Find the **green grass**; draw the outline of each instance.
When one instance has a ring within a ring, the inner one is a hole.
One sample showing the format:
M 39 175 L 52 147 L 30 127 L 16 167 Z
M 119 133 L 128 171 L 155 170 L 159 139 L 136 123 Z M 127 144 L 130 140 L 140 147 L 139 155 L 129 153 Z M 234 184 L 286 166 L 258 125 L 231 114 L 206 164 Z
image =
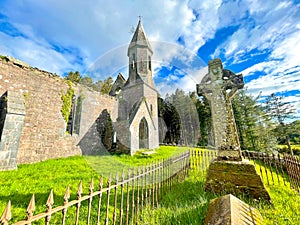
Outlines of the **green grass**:
M 290 183 L 286 180 L 287 178 L 282 176 L 280 173 L 277 177 L 276 171 L 273 167 L 272 171 L 267 167 L 262 167 L 262 175 L 263 181 L 270 195 L 272 200 L 273 206 L 268 204 L 259 204 L 256 202 L 252 202 L 254 207 L 257 207 L 261 213 L 264 219 L 265 225 L 289 225 L 300 224 L 300 194 L 290 188 Z M 256 163 L 256 169 L 260 175 L 260 165 Z M 285 186 L 284 184 L 284 180 L 285 178 Z
M 219 196 L 204 192 L 205 173 L 197 171 L 192 171 L 189 177 L 183 182 L 175 184 L 171 192 L 165 195 L 160 205 L 156 209 L 146 208 L 140 217 L 141 224 L 203 224 L 208 206 L 210 200 Z M 267 178 L 263 167 L 263 181 L 271 197 L 273 205 L 271 205 L 264 201 L 258 201 L 242 196 L 236 196 L 253 207 L 257 208 L 262 215 L 265 225 L 291 225 L 300 224 L 300 197 L 296 191 L 290 189 L 289 182 L 286 182 L 286 186 L 284 185 L 282 176 L 279 175 L 279 184 L 277 177 L 273 169 L 274 185 L 272 182 L 271 171 L 267 169 L 267 173 L 270 185 L 267 185 Z M 256 164 L 257 171 L 259 172 L 259 165 Z
M 159 206 L 154 210 L 149 207 L 142 211 L 140 218 L 140 224 L 162 224 L 166 225 L 177 224 L 203 224 L 206 213 L 209 203 L 209 201 L 218 196 L 211 193 L 206 193 L 204 190 L 204 184 L 205 180 L 202 172 L 193 170 L 187 179 L 174 185 L 171 192 L 167 193 L 163 198 Z
M 54 207 L 63 204 L 63 197 L 67 186 L 70 185 L 71 195 L 71 199 L 75 199 L 79 181 L 82 180 L 85 194 L 87 191 L 87 187 L 92 178 L 95 180 L 99 180 L 99 175 L 89 166 L 83 157 L 68 157 L 70 158 L 62 159 L 48 160 L 44 162 L 28 165 L 22 165 L 18 166 L 18 170 L 12 171 L 6 171 L 0 172 L 0 213 L 1 215 L 8 201 L 11 200 L 13 217 L 13 221 L 16 222 L 17 220 L 24 219 L 26 215 L 26 209 L 33 193 L 35 194 L 36 206 L 36 213 L 42 212 L 45 210 L 45 206 L 50 190 L 53 189 L 54 193 Z
M 54 191 L 54 207 L 58 206 L 63 204 L 63 198 L 67 186 L 70 185 L 71 196 L 70 200 L 76 199 L 78 186 L 81 180 L 83 184 L 83 195 L 88 194 L 89 183 L 93 178 L 95 185 L 95 190 L 98 190 L 98 187 L 100 175 L 104 177 L 105 184 L 110 173 L 113 177 L 117 172 L 121 173 L 122 169 L 124 169 L 135 166 L 148 164 L 154 161 L 167 158 L 184 151 L 188 148 L 173 147 L 169 146 L 163 146 L 158 149 L 156 153 L 151 155 L 144 155 L 140 152 L 132 157 L 127 155 L 91 156 L 82 157 L 78 156 L 61 159 L 53 159 L 38 163 L 19 165 L 17 170 L 13 171 L 4 171 L 0 172 L 0 217 L 9 199 L 11 200 L 13 217 L 14 222 L 25 218 L 26 214 L 26 209 L 33 194 L 35 194 L 36 206 L 35 214 L 44 212 L 47 199 L 51 189 Z
M 13 216 L 12 223 L 25 218 L 27 206 L 33 193 L 35 193 L 36 205 L 36 209 L 35 214 L 44 212 L 46 203 L 50 190 L 54 189 L 54 207 L 62 205 L 66 186 L 70 184 L 71 194 L 70 201 L 76 198 L 76 194 L 79 181 L 82 180 L 83 184 L 83 195 L 87 195 L 89 183 L 93 177 L 95 185 L 95 190 L 98 190 L 98 183 L 100 175 L 104 176 L 104 182 L 106 182 L 107 174 L 101 172 L 106 171 L 113 175 L 125 168 L 135 166 L 139 166 L 166 158 L 184 151 L 186 148 L 163 146 L 155 154 L 149 155 L 144 155 L 140 152 L 134 156 L 121 155 L 89 157 L 71 157 L 64 159 L 49 160 L 39 163 L 28 165 L 20 165 L 16 171 L 6 171 L 0 172 L 0 217 L 9 199 L 12 203 L 12 212 Z M 218 196 L 204 192 L 203 188 L 206 175 L 201 172 L 192 170 L 187 180 L 175 183 L 171 192 L 165 193 L 159 206 L 154 209 L 145 208 L 139 216 L 141 224 L 202 224 L 204 220 L 209 201 Z M 270 224 L 281 225 L 300 224 L 300 196 L 288 186 L 284 186 L 283 182 L 277 183 L 275 181 L 275 185 L 266 185 L 272 198 L 273 206 L 262 202 L 254 201 L 240 197 L 245 201 L 251 205 L 259 209 L 266 225 Z M 87 212 L 86 208 L 87 202 L 82 203 L 80 214 L 82 218 L 80 224 L 86 224 L 84 217 L 85 217 Z M 68 210 L 69 222 L 66 224 L 74 224 L 74 208 Z M 55 220 L 59 222 L 61 218 L 60 213 L 51 219 L 52 224 L 56 224 Z M 93 207 L 97 208 L 97 201 L 93 201 Z M 266 175 L 263 182 L 267 184 Z M 92 214 L 95 219 L 96 210 Z M 34 224 L 44 224 L 43 219 L 40 223 Z M 268 177 L 271 173 L 268 169 Z M 105 194 L 102 201 L 105 202 Z M 103 210 L 101 219 L 105 211 Z
M 107 154 L 102 156 L 84 156 L 89 166 L 93 168 L 96 172 L 103 176 L 107 177 L 110 175 L 114 175 L 118 172 L 120 175 L 122 172 L 122 170 L 126 170 L 131 167 L 135 167 L 139 166 L 148 165 L 153 162 L 157 162 L 175 155 L 182 153 L 188 149 L 194 149 L 192 148 L 183 147 L 165 146 L 160 146 L 155 153 L 150 155 L 144 154 L 145 150 L 137 152 L 133 157 L 129 155 L 124 154 L 118 155 L 120 154 L 111 155 Z

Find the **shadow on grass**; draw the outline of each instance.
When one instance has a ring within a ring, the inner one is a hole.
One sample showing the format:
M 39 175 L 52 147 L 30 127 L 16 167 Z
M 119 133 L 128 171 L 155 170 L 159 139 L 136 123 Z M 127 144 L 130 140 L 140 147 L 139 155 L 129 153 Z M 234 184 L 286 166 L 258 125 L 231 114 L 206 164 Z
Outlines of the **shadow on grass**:
M 162 200 L 160 204 L 157 208 L 153 210 L 146 208 L 142 213 L 141 218 L 141 224 L 203 224 L 210 200 L 219 196 L 215 194 L 209 193 L 204 191 L 204 175 L 197 171 L 196 171 L 190 173 L 190 175 L 185 181 L 174 183 L 171 190 L 163 195 Z

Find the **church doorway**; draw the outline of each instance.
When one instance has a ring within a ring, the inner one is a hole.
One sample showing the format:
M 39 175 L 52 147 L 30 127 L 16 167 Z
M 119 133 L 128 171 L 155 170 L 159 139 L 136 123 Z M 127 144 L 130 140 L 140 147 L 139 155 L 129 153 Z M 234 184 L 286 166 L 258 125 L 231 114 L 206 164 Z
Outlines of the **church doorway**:
M 139 127 L 139 149 L 148 149 L 149 147 L 149 133 L 148 124 L 145 118 L 146 117 L 143 117 L 140 122 Z

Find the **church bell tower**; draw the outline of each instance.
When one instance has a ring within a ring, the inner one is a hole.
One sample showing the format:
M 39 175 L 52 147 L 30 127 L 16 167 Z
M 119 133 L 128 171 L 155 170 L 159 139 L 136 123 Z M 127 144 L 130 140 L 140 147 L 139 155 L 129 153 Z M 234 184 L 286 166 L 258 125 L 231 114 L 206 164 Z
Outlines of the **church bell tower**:
M 119 100 L 118 116 L 119 138 L 123 145 L 127 146 L 130 150 L 130 154 L 134 154 L 138 149 L 155 149 L 159 147 L 158 128 L 158 115 L 157 98 L 158 94 L 152 76 L 153 75 L 152 60 L 153 50 L 146 36 L 141 20 L 139 18 L 139 22 L 129 45 L 127 55 L 129 60 L 128 67 L 129 67 L 128 72 L 129 72 L 127 81 L 123 83 L 121 78 L 118 79 L 122 87 L 118 98 Z M 118 85 L 116 82 L 116 88 Z
M 130 83 L 134 83 L 138 80 L 140 79 L 145 83 L 149 85 L 154 88 L 154 83 L 152 77 L 152 66 L 151 62 L 153 53 L 153 51 L 149 42 L 147 38 L 143 27 L 141 22 L 140 18 L 136 29 L 132 39 L 128 48 L 128 52 L 127 55 L 129 59 L 129 81 Z

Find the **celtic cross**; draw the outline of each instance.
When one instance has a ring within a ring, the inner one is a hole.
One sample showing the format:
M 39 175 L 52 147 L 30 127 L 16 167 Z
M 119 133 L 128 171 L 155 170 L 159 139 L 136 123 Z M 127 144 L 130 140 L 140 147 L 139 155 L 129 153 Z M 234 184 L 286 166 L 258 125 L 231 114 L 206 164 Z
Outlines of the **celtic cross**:
M 238 89 L 243 88 L 244 84 L 242 73 L 237 75 L 231 71 L 223 68 L 222 63 L 220 59 L 214 59 L 209 62 L 208 67 L 209 72 L 205 75 L 200 84 L 197 84 L 197 92 L 199 96 L 204 95 L 210 102 L 211 111 L 213 123 L 213 129 L 215 142 L 215 146 L 218 151 L 218 159 L 242 161 L 242 159 L 240 146 L 233 112 L 231 102 L 231 100 L 236 93 Z

